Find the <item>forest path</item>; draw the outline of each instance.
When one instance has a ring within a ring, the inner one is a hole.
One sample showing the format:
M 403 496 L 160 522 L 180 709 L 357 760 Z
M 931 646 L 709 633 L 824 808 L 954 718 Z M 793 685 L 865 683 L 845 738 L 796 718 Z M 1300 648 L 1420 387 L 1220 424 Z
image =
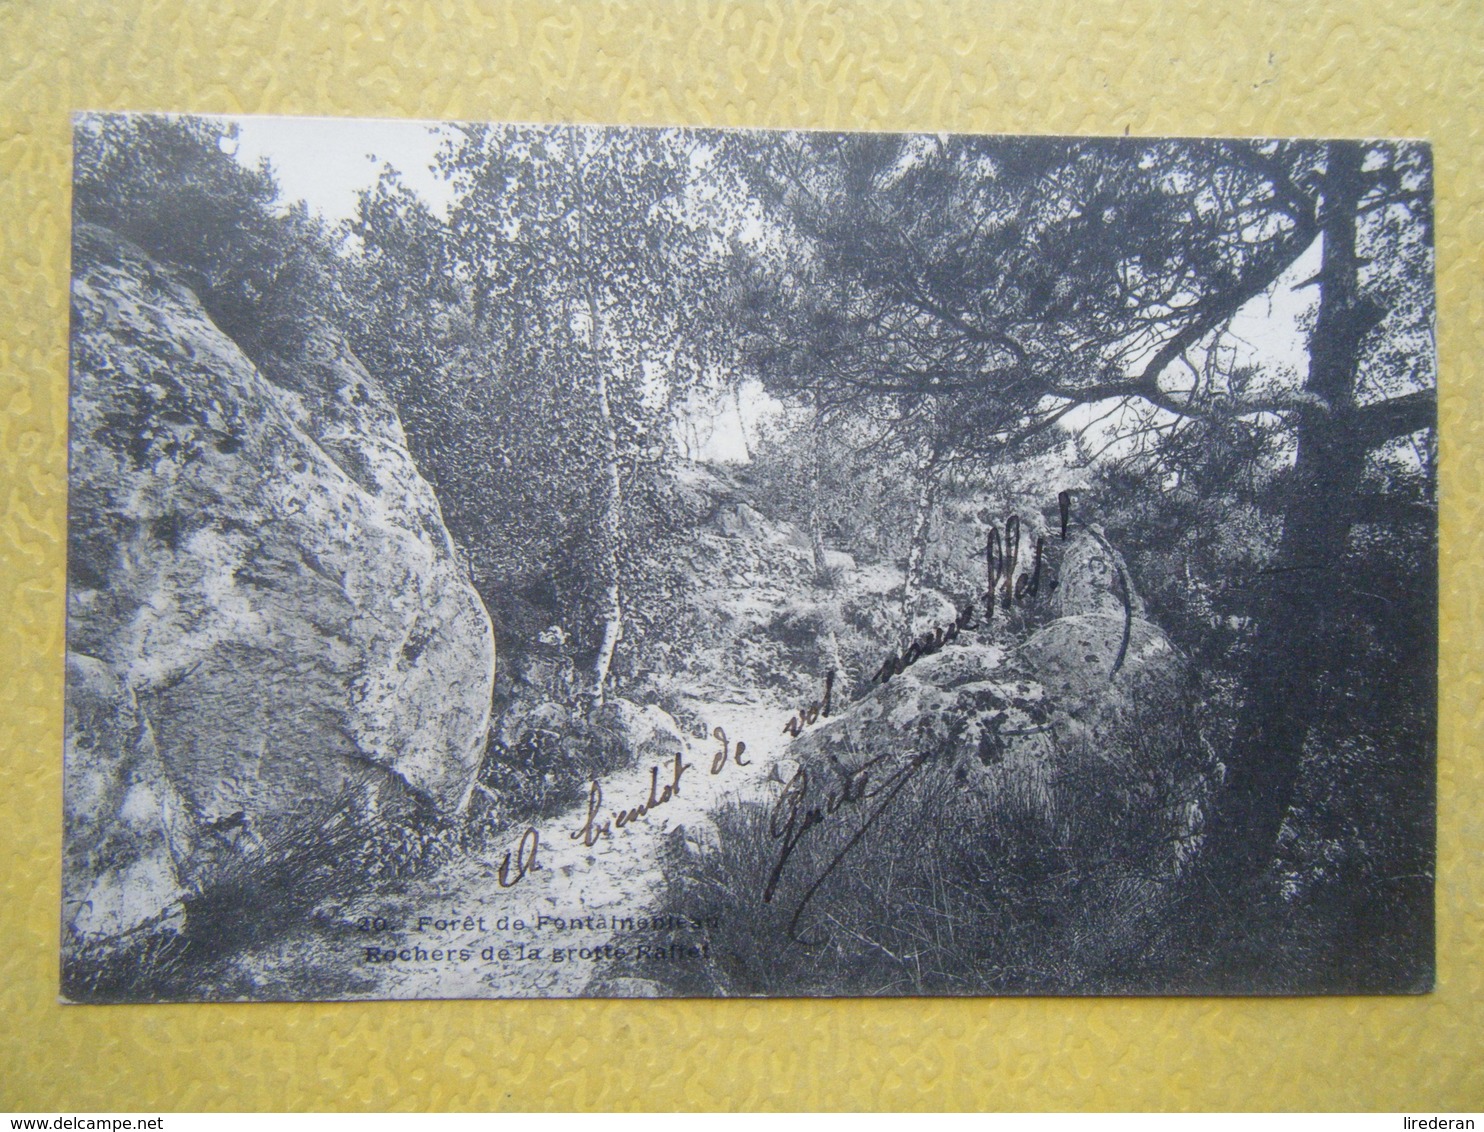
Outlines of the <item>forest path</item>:
M 664 913 L 662 861 L 667 842 L 727 802 L 766 797 L 768 773 L 790 741 L 783 729 L 794 709 L 762 698 L 748 703 L 698 702 L 692 705 L 712 729 L 721 728 L 728 738 L 728 758 L 712 773 L 721 741 L 688 737 L 678 794 L 588 846 L 581 832 L 589 817 L 589 800 L 537 825 L 536 867 L 506 888 L 499 879 L 507 848 L 512 853 L 506 881 L 516 878 L 521 827 L 483 851 L 458 857 L 432 875 L 409 882 L 402 894 L 368 896 L 344 910 L 346 929 L 314 966 L 342 968 L 330 976 L 345 997 L 380 999 L 578 997 L 611 963 L 620 930 L 630 954 L 629 971 L 649 963 L 696 962 L 666 951 L 672 933 L 638 926 Z M 601 779 L 601 821 L 611 821 L 616 809 L 633 809 L 675 782 L 675 765 L 649 761 Z M 654 953 L 635 955 L 636 942 L 653 941 Z M 744 767 L 735 763 L 737 741 L 745 742 Z M 371 931 L 349 926 L 370 919 Z

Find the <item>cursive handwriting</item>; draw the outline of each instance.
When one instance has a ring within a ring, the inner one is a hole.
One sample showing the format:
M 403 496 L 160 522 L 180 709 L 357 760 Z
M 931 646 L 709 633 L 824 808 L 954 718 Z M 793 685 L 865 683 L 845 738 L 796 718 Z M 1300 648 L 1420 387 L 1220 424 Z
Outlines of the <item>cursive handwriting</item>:
M 739 741 L 732 747 L 724 729 L 718 726 L 713 729 L 712 737 L 721 743 L 721 747 L 713 756 L 710 772 L 713 776 L 719 774 L 725 768 L 729 755 L 736 766 L 741 767 L 752 765 L 751 760 L 742 758 L 747 748 L 745 741 Z
M 808 726 L 830 715 L 833 688 L 836 672 L 832 669 L 826 674 L 823 701 L 816 701 L 801 709 L 784 725 L 783 732 L 795 738 Z
M 872 679 L 884 684 L 922 658 L 940 651 L 942 647 L 956 639 L 961 631 L 977 629 L 979 625 L 974 619 L 974 604 L 972 600 L 959 614 L 953 623 L 938 626 L 910 644 L 904 651 L 890 653 Z
M 611 838 L 613 828 L 620 828 L 645 816 L 654 809 L 671 801 L 680 794 L 680 783 L 684 772 L 692 768 L 692 764 L 683 762 L 681 753 L 676 751 L 673 764 L 673 779 L 662 788 L 658 785 L 660 769 L 657 765 L 651 768 L 651 783 L 647 800 L 627 809 L 613 810 L 611 819 L 599 820 L 602 810 L 603 794 L 600 782 L 596 778 L 591 781 L 586 820 L 582 826 L 568 835 L 572 840 L 582 840 L 586 847 L 592 847 L 600 838 Z
M 1018 515 L 1011 515 L 1006 522 L 1003 545 L 998 528 L 991 524 L 988 534 L 985 551 L 988 586 L 985 596 L 987 621 L 992 619 L 995 609 L 997 591 L 1001 591 L 1000 600 L 1006 609 L 1010 609 L 1014 602 L 1036 597 L 1039 593 L 1045 540 L 1041 537 L 1037 537 L 1032 569 L 1016 574 L 1020 549 L 1020 521 Z M 1050 588 L 1055 589 L 1054 581 Z
M 537 855 L 540 842 L 539 832 L 533 827 L 528 827 L 513 851 L 507 850 L 497 873 L 497 881 L 501 888 L 511 888 L 526 877 L 525 876 L 541 867 L 537 862 Z M 512 862 L 512 855 L 516 871 L 512 879 L 510 873 Z
M 984 551 L 987 587 L 983 597 L 985 626 L 992 620 L 998 603 L 1008 610 L 1018 601 L 1023 603 L 1039 596 L 1043 569 L 1045 539 L 1037 536 L 1031 568 L 1017 572 L 1020 561 L 1021 523 L 1018 515 L 1013 514 L 1006 520 L 1003 536 L 996 525 L 990 524 Z M 951 623 L 937 626 L 901 650 L 889 653 L 870 682 L 884 684 L 922 658 L 933 654 L 957 638 L 960 632 L 980 628 L 981 624 L 975 621 L 975 600 L 971 600 Z M 1064 490 L 1058 494 L 1062 539 L 1065 540 L 1070 519 L 1070 493 Z M 1056 589 L 1057 582 L 1054 578 L 1048 585 L 1048 594 Z
M 922 766 L 934 756 L 924 750 L 873 784 L 873 773 L 889 756 L 880 755 L 848 770 L 836 762 L 833 767 L 840 776 L 839 788 L 827 792 L 822 805 L 806 806 L 810 783 L 808 770 L 802 765 L 788 783 L 775 804 L 769 823 L 769 835 L 781 845 L 763 893 L 763 902 L 771 902 L 788 861 L 804 836 L 840 811 L 880 799 L 852 836 L 808 887 L 791 916 L 787 931 L 790 939 L 808 945 L 813 943 L 799 939 L 797 932 L 798 923 L 805 909 L 823 883 L 835 870 Z

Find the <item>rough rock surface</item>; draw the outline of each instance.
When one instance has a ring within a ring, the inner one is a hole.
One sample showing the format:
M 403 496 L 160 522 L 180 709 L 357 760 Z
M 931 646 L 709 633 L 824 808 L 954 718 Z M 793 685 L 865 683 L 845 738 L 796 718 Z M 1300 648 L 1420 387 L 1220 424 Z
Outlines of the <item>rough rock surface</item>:
M 165 773 L 149 722 L 140 712 L 134 697 L 106 663 L 72 653 L 67 660 L 67 738 L 64 808 L 66 848 L 63 876 L 64 906 L 76 931 L 85 936 L 113 936 L 159 914 L 183 895 L 177 868 L 192 855 L 197 824 Z
M 789 756 L 816 768 L 835 761 L 849 768 L 879 755 L 895 762 L 930 748 L 938 764 L 953 766 L 998 814 L 1033 818 L 1061 845 L 1076 839 L 1124 838 L 1129 863 L 1151 876 L 1172 875 L 1192 851 L 1199 834 L 1208 770 L 1194 734 L 1184 659 L 1165 634 L 1147 618 L 1121 559 L 1100 536 L 1085 531 L 1067 547 L 1055 610 L 1062 613 L 1016 647 L 996 645 L 966 633 L 810 729 L 790 746 Z
M 1142 618 L 1145 613 L 1144 605 L 1130 579 L 1126 564 L 1116 549 L 1111 546 L 1097 527 L 1078 531 L 1067 544 L 1063 552 L 1052 607 L 1058 617 L 1092 614 L 1124 615 L 1126 594 L 1133 617 Z
M 655 704 L 639 705 L 620 698 L 612 698 L 596 710 L 594 722 L 616 735 L 624 750 L 632 751 L 637 763 L 667 763 L 686 750 L 685 736 L 676 720 Z
M 575 761 L 584 761 L 582 751 L 595 743 L 631 756 L 634 761 L 666 763 L 685 749 L 685 736 L 676 720 L 656 705 L 639 705 L 621 698 L 611 697 L 586 717 L 578 708 L 560 701 L 546 701 L 527 707 L 518 707 L 504 712 L 493 735 L 508 750 L 529 749 L 533 747 L 562 748 Z
M 1007 665 L 1004 649 L 990 643 L 962 640 L 924 658 L 830 718 L 806 730 L 789 748 L 789 757 L 807 766 L 837 760 L 848 769 L 876 757 L 885 757 L 892 766 L 920 752 L 931 751 L 935 762 L 964 769 L 975 787 L 1013 811 L 1033 814 L 1049 822 L 1054 816 L 1053 780 L 1056 761 L 1049 728 L 1050 708 L 1043 687 Z
M 1120 556 L 1098 532 L 1083 531 L 1069 545 L 1063 559 L 1053 606 L 1059 616 L 1023 642 L 1019 655 L 1056 700 L 1061 711 L 1090 725 L 1107 718 L 1110 713 L 1157 709 L 1162 702 L 1178 699 L 1187 674 L 1183 658 L 1164 632 L 1146 618 L 1144 606 Z
M 158 884 L 137 886 L 163 905 L 189 870 L 181 862 L 182 831 L 282 826 L 368 771 L 399 782 L 448 812 L 464 806 L 483 750 L 493 675 L 493 638 L 488 614 L 463 575 L 431 489 L 415 470 L 395 411 L 346 346 L 328 329 L 316 329 L 292 390 L 269 381 L 215 324 L 191 291 L 137 249 L 104 230 L 82 225 L 74 246 L 67 770 L 69 892 L 121 884 L 128 865 L 103 847 L 124 840 L 162 869 Z M 104 915 L 96 898 L 92 918 L 68 911 L 79 933 L 113 932 L 154 913 L 141 907 Z M 111 700 L 138 720 L 131 736 L 101 723 L 99 705 Z M 173 846 L 179 867 L 170 876 L 159 843 Z

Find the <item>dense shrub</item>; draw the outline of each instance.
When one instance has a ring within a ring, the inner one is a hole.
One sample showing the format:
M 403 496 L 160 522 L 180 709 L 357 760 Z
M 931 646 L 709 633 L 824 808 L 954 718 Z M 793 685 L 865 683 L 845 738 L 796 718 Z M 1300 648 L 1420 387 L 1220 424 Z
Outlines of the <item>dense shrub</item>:
M 1181 930 L 1181 871 L 1192 850 L 1187 807 L 1202 802 L 1199 750 L 1186 703 L 1150 704 L 1107 726 L 1096 744 L 1083 740 L 1059 748 L 1048 778 L 1021 798 L 980 788 L 970 767 L 932 758 L 898 782 L 892 770 L 878 770 L 869 785 L 874 796 L 830 810 L 828 792 L 842 792 L 843 774 L 822 762 L 809 768 L 812 792 L 798 812 L 818 805 L 825 819 L 797 838 L 769 899 L 763 898 L 790 840 L 785 786 L 778 784 L 776 801 L 733 804 L 715 815 L 715 844 L 698 852 L 676 849 L 667 862 L 664 906 L 696 920 L 713 921 L 709 965 L 667 988 L 677 993 L 702 993 L 702 982 L 725 994 L 884 994 L 1022 992 L 1107 993 L 1147 988 L 1172 936 Z
M 338 267 L 333 239 L 301 204 L 289 209 L 280 204 L 278 187 L 266 163 L 250 170 L 235 159 L 236 125 L 188 116 L 95 114 L 81 117 L 74 132 L 74 218 L 114 230 L 175 271 L 201 300 L 215 322 L 274 380 L 292 387 L 297 364 L 316 318 L 328 316 Z

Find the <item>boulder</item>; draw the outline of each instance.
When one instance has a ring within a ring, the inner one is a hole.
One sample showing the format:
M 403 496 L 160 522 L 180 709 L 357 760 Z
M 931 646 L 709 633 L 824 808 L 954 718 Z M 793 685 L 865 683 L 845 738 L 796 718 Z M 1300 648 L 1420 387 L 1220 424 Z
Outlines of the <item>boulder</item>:
M 300 368 L 282 385 L 268 380 L 172 273 L 106 230 L 79 224 L 74 244 L 69 555 L 69 650 L 80 659 L 69 671 L 68 782 L 82 784 L 102 775 L 109 743 L 78 727 L 105 688 L 135 710 L 151 736 L 157 764 L 137 752 L 135 762 L 151 766 L 159 802 L 199 831 L 226 819 L 253 830 L 283 826 L 369 773 L 414 792 L 448 813 L 464 807 L 482 756 L 493 680 L 493 635 L 487 612 L 462 572 L 432 490 L 416 471 L 393 406 L 340 338 L 324 326 L 311 327 Z M 79 786 L 68 805 L 80 886 L 101 883 L 112 866 L 97 846 L 139 832 L 129 815 Z
M 1063 549 L 1052 606 L 1054 614 L 1058 617 L 1092 614 L 1124 615 L 1125 595 L 1134 617 L 1144 617 L 1145 610 L 1122 557 L 1107 541 L 1099 527 L 1089 527 L 1077 532 Z
M 564 702 L 548 701 L 530 705 L 513 705 L 501 717 L 493 735 L 505 748 L 504 758 L 524 762 L 531 760 L 565 762 L 575 765 L 590 764 L 601 753 L 600 762 L 616 766 L 636 762 L 666 763 L 685 750 L 686 739 L 677 721 L 657 705 L 641 705 L 612 696 L 585 716 L 581 710 Z
M 1137 726 L 1155 727 L 1154 715 L 1183 700 L 1188 673 L 1183 657 L 1165 633 L 1145 617 L 1145 608 L 1123 560 L 1096 529 L 1081 531 L 1069 544 L 1063 556 L 1052 607 L 1060 615 L 1022 643 L 1018 656 L 1057 702 L 1058 711 L 1094 729 L 1108 730 L 1118 718 Z
M 839 575 L 844 575 L 854 572 L 856 568 L 855 558 L 849 553 L 841 551 L 826 549 L 823 556 L 823 564 L 826 570 Z
M 515 670 L 515 682 L 520 688 L 520 694 L 527 698 L 539 697 L 560 702 L 567 702 L 573 699 L 580 686 L 567 634 L 560 626 L 552 626 L 540 633 L 517 665 L 512 666 Z
M 691 858 L 699 858 L 719 851 L 721 847 L 721 835 L 714 822 L 707 818 L 702 817 L 673 826 L 666 835 L 669 851 Z
M 960 771 L 967 785 L 1008 810 L 1050 822 L 1055 814 L 1053 791 L 1056 754 L 1051 733 L 1051 707 L 1043 687 L 1007 666 L 1004 649 L 981 641 L 960 641 L 922 659 L 837 714 L 809 728 L 788 747 L 788 756 L 812 774 L 846 772 L 878 757 L 884 766 L 900 765 L 915 754 L 931 752 L 934 763 Z
M 947 767 L 996 814 L 1013 822 L 1028 819 L 1055 845 L 1124 844 L 1128 866 L 1155 876 L 1172 876 L 1186 859 L 1199 832 L 1209 770 L 1195 732 L 1185 662 L 1166 634 L 1142 616 L 1105 611 L 1107 588 L 1088 585 L 1080 593 L 1094 611 L 1057 618 L 1012 650 L 966 634 L 919 661 L 799 736 L 787 754 L 828 789 L 840 773 L 880 757 L 884 766 L 899 765 L 917 752 L 931 752 L 936 766 Z
M 64 847 L 63 892 L 64 917 L 76 935 L 109 938 L 160 915 L 184 894 L 177 869 L 191 856 L 200 827 L 165 772 L 149 722 L 140 712 L 133 695 L 108 665 L 95 658 L 74 653 L 67 656 L 66 748 L 64 759 Z
M 1212 771 L 1195 727 L 1189 665 L 1168 636 L 1145 616 L 1145 608 L 1121 557 L 1095 529 L 1075 537 L 1063 557 L 1054 608 L 1062 614 L 1020 644 L 1016 661 L 1046 689 L 1063 775 L 1084 783 L 1076 802 L 1091 824 L 1107 829 L 1122 828 L 1126 841 L 1144 840 L 1150 856 L 1142 863 L 1154 877 L 1179 872 L 1199 844 Z
M 593 723 L 613 735 L 638 763 L 668 763 L 678 754 L 683 754 L 686 748 L 686 739 L 677 721 L 656 704 L 640 705 L 613 696 L 593 712 Z
M 1097 613 L 1058 618 L 1028 638 L 1018 650 L 1030 669 L 1056 699 L 1059 709 L 1079 718 L 1095 712 L 1110 701 L 1129 695 L 1135 687 L 1158 689 L 1167 694 L 1176 694 L 1186 672 L 1182 658 L 1163 631 L 1143 618 L 1126 619 L 1122 614 Z
M 746 503 L 738 503 L 718 511 L 717 523 L 723 534 L 732 537 L 741 537 L 764 538 L 769 532 L 769 526 L 766 519 L 755 509 Z

